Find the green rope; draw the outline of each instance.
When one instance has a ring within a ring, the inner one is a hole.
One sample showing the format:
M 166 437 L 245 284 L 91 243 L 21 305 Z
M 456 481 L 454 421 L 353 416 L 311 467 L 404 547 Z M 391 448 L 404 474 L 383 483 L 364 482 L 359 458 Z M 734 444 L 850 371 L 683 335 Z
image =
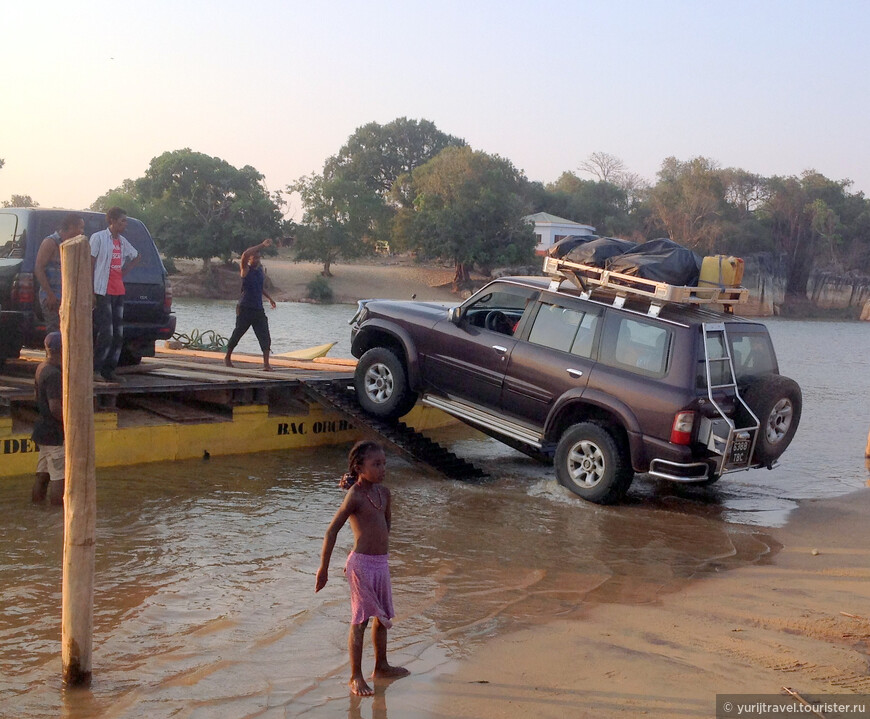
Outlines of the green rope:
M 202 331 L 195 329 L 188 334 L 176 333 L 172 336 L 174 340 L 181 342 L 183 348 L 188 349 L 208 351 L 225 351 L 227 347 L 228 339 L 218 334 L 213 330 L 208 330 Z

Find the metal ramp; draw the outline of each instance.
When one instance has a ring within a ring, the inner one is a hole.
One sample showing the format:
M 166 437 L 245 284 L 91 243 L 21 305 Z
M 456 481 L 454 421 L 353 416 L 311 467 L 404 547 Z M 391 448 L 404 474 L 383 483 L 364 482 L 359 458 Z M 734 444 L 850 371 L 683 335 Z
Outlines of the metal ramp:
M 380 420 L 365 413 L 358 404 L 355 393 L 349 390 L 348 380 L 337 380 L 330 382 L 309 383 L 303 380 L 302 386 L 307 396 L 328 409 L 339 411 L 358 426 L 367 428 L 382 442 L 390 446 L 409 459 L 426 464 L 450 479 L 465 480 L 483 478 L 489 476 L 473 464 L 462 459 L 440 445 L 424 436 L 401 422 L 393 424 Z

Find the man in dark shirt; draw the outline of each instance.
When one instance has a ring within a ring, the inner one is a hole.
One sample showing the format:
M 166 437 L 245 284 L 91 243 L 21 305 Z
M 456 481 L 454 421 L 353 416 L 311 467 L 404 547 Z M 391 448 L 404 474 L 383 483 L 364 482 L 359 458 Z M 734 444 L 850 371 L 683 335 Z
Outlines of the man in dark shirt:
M 46 335 L 44 343 L 47 358 L 37 367 L 35 379 L 38 416 L 34 425 L 32 439 L 39 447 L 39 456 L 35 481 L 32 492 L 32 501 L 38 503 L 43 501 L 48 493 L 50 504 L 63 505 L 65 464 L 64 434 L 62 404 L 62 378 L 61 367 L 62 357 L 61 336 L 60 332 L 52 332 Z
M 242 254 L 240 261 L 242 284 L 241 297 L 237 307 L 237 316 L 235 328 L 228 343 L 225 359 L 225 366 L 232 367 L 231 355 L 243 335 L 252 327 L 258 340 L 263 356 L 263 370 L 272 371 L 269 361 L 271 341 L 267 317 L 263 308 L 263 297 L 268 299 L 272 308 L 276 308 L 276 303 L 264 290 L 265 273 L 261 264 L 261 252 L 272 245 L 272 240 L 268 238 L 260 244 L 246 249 Z

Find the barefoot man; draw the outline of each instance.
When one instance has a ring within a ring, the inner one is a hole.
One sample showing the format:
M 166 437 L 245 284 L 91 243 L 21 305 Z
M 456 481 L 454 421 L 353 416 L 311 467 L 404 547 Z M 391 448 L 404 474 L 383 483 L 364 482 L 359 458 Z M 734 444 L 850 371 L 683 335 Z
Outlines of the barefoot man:
M 241 338 L 252 326 L 263 354 L 263 371 L 272 371 L 269 361 L 271 340 L 268 322 L 263 306 L 263 296 L 269 301 L 272 309 L 276 308 L 275 302 L 264 289 L 265 273 L 261 263 L 261 252 L 272 245 L 272 240 L 268 237 L 260 244 L 246 249 L 241 256 L 240 263 L 242 282 L 241 297 L 236 309 L 237 315 L 235 328 L 228 343 L 225 359 L 225 366 L 232 367 L 231 355 Z

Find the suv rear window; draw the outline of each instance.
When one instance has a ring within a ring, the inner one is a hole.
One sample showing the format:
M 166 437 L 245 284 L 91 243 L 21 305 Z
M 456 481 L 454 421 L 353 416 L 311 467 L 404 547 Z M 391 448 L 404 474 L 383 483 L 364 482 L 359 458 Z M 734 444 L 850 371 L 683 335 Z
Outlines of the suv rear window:
M 726 330 L 737 383 L 741 384 L 753 377 L 766 374 L 778 374 L 778 366 L 772 343 L 765 329 L 751 328 L 739 328 L 729 325 Z M 712 363 L 710 367 L 712 384 L 717 385 L 728 384 L 734 381 L 730 376 L 726 363 Z M 715 360 L 726 356 L 718 336 L 708 337 L 707 352 L 710 358 Z M 703 357 L 698 362 L 697 387 L 705 389 L 707 385 L 705 363 Z

